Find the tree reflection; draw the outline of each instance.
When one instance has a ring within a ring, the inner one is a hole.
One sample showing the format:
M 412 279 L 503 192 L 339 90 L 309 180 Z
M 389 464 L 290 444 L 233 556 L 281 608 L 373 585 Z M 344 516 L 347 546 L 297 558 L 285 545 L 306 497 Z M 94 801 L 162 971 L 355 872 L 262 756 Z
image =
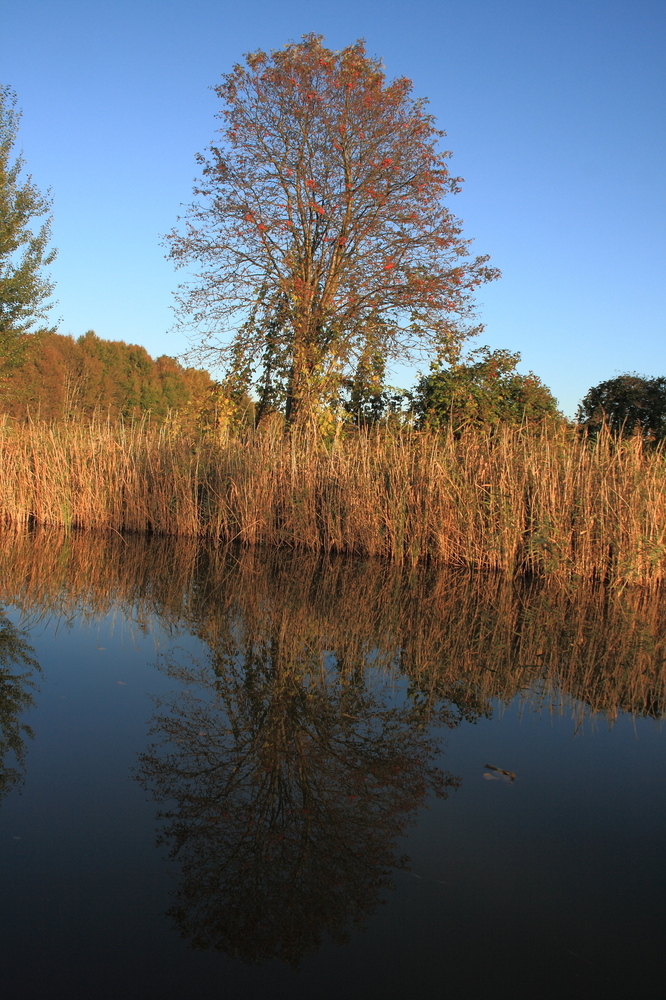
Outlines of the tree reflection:
M 243 622 L 236 622 L 236 638 L 214 649 L 212 667 L 185 669 L 171 664 L 167 669 L 186 686 L 158 717 L 153 731 L 158 740 L 141 759 L 139 778 L 159 800 L 175 800 L 174 809 L 164 813 L 163 839 L 180 862 L 181 882 L 173 912 L 182 934 L 200 948 L 215 947 L 251 963 L 277 956 L 293 964 L 321 943 L 324 933 L 341 942 L 352 924 L 364 922 L 391 883 L 391 869 L 408 867 L 408 858 L 398 855 L 398 840 L 429 794 L 444 796 L 458 781 L 433 763 L 439 747 L 432 723 L 453 724 L 445 708 L 435 718 L 363 671 L 347 671 L 330 655 L 322 657 L 303 638 L 300 663 L 295 661 L 293 636 L 283 642 L 278 630 L 263 638 L 242 635 Z
M 33 737 L 32 729 L 20 720 L 21 715 L 35 703 L 32 693 L 34 686 L 33 674 L 40 669 L 33 655 L 34 649 L 26 642 L 25 633 L 18 629 L 4 614 L 0 612 L 0 800 L 24 777 L 26 749 L 25 737 Z

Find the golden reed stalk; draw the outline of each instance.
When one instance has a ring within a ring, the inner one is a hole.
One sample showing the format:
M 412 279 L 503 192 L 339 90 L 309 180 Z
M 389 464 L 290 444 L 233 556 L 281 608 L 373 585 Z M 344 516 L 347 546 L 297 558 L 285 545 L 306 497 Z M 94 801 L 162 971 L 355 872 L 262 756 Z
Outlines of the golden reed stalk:
M 409 431 L 350 434 L 328 446 L 306 433 L 285 435 L 279 423 L 237 433 L 187 433 L 172 425 L 154 426 L 146 422 L 126 427 L 110 423 L 16 424 L 6 419 L 0 427 L 0 523 L 18 528 L 34 525 L 157 533 L 377 557 L 411 565 L 424 561 L 458 567 L 619 582 L 655 583 L 666 576 L 666 484 L 664 453 L 633 438 L 617 442 L 604 433 L 591 443 L 569 428 L 538 430 L 503 428 L 495 432 L 471 431 L 460 436 Z

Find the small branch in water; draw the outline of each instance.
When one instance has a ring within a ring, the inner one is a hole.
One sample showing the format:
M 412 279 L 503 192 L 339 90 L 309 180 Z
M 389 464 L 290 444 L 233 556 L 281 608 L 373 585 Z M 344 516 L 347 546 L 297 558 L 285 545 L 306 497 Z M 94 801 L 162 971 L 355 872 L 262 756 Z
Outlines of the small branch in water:
M 484 767 L 496 773 L 492 774 L 484 773 L 484 778 L 491 780 L 505 778 L 510 783 L 514 783 L 516 776 L 514 772 L 497 767 L 489 764 L 485 764 Z

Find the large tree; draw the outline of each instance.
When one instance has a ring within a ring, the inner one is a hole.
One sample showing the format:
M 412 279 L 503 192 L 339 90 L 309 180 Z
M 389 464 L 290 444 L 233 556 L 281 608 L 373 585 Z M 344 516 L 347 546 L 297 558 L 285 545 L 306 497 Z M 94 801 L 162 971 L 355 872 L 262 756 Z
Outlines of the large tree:
M 244 387 L 254 377 L 263 400 L 282 403 L 289 419 L 308 412 L 317 401 L 333 399 L 360 362 L 378 351 L 387 359 L 405 357 L 426 346 L 445 353 L 469 333 L 473 290 L 498 275 L 484 256 L 471 258 L 459 222 L 442 202 L 445 195 L 458 191 L 460 179 L 450 175 L 446 162 L 451 153 L 438 149 L 442 133 L 422 101 L 411 98 L 412 83 L 404 77 L 387 83 L 379 61 L 367 56 L 362 41 L 336 53 L 324 47 L 320 36 L 310 35 L 277 51 L 252 53 L 214 88 L 222 101 L 220 137 L 199 160 L 203 172 L 183 227 L 167 237 L 175 264 L 192 268 L 195 275 L 181 287 L 178 298 L 180 318 L 195 328 L 215 357 L 226 352 L 230 377 Z M 221 334 L 235 333 L 225 346 Z
M 24 161 L 21 155 L 13 156 L 21 114 L 16 108 L 16 95 L 10 87 L 4 85 L 0 90 L 0 382 L 4 371 L 19 359 L 22 342 L 21 335 L 32 330 L 34 324 L 44 320 L 48 307 L 48 301 L 54 286 L 43 270 L 53 262 L 57 252 L 49 247 L 51 226 L 49 193 L 41 194 L 29 176 L 24 175 Z

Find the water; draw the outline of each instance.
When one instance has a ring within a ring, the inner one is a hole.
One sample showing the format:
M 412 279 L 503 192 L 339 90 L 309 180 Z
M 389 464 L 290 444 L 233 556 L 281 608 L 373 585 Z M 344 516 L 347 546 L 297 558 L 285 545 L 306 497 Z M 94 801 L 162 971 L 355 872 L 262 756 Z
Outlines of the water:
M 67 998 L 442 997 L 463 991 L 470 996 L 627 996 L 660 987 L 666 823 L 664 731 L 666 622 L 664 597 L 633 591 L 612 595 L 588 586 L 554 587 L 341 561 L 326 563 L 298 555 L 206 550 L 193 544 L 135 538 L 41 535 L 4 539 L 0 548 L 4 612 L 0 619 L 0 770 L 1 966 L 2 995 L 12 998 Z

